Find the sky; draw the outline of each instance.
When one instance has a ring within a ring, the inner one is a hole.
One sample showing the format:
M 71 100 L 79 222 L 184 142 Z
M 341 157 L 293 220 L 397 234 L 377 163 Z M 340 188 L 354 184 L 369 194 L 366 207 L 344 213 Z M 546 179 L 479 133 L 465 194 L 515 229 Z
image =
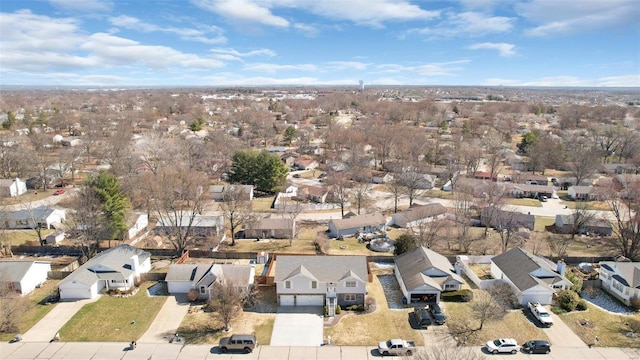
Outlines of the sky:
M 640 0 L 454 0 L 442 1 L 420 0 L 1 0 L 0 5 L 0 85 L 85 86 L 261 86 L 269 85 L 356 86 L 361 79 L 366 85 L 420 85 L 608 87 L 640 87 Z

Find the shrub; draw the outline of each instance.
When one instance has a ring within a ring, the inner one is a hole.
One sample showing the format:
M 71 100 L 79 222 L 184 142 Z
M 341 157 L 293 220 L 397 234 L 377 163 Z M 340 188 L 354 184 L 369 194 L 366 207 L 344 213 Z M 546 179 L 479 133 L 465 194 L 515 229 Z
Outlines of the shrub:
M 576 306 L 576 310 L 580 311 L 584 311 L 588 309 L 587 302 L 583 299 L 581 299 Z
M 324 308 L 324 316 L 328 316 L 328 309 L 326 305 Z
M 346 310 L 351 311 L 363 312 L 365 308 L 364 305 L 351 305 L 347 307 L 346 306 Z
M 630 300 L 630 306 L 636 310 L 640 310 L 640 298 L 638 297 L 632 297 Z
M 441 293 L 441 300 L 451 302 L 470 302 L 473 298 L 473 292 L 469 289 L 465 289 L 461 290 Z
M 341 312 L 341 308 L 339 304 L 336 308 L 336 314 L 340 314 Z
M 557 300 L 559 307 L 568 312 L 575 310 L 580 300 L 578 294 L 573 291 L 566 290 L 559 293 Z
M 563 309 L 557 306 L 552 306 L 551 309 L 552 312 L 558 315 L 560 315 L 565 313 L 567 312 Z

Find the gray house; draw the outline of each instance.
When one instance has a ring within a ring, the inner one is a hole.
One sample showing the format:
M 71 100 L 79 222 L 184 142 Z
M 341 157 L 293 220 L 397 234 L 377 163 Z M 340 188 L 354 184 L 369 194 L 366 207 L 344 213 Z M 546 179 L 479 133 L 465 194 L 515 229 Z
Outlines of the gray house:
M 357 233 L 371 233 L 377 230 L 386 230 L 386 219 L 384 215 L 380 213 L 375 213 L 373 214 L 363 214 L 343 219 L 331 219 L 328 225 L 330 237 L 349 236 L 354 235 Z
M 254 283 L 255 273 L 255 267 L 248 265 L 220 264 L 174 264 L 169 266 L 165 280 L 170 294 L 185 294 L 194 289 L 198 291 L 198 299 L 211 300 L 213 293 L 213 286 L 216 282 L 225 281 L 231 282 L 236 289 L 241 294 L 247 294 Z
M 369 280 L 368 264 L 365 256 L 297 256 L 279 255 L 275 260 L 275 274 L 274 279 L 279 306 L 327 306 L 330 315 L 334 312 L 337 306 L 345 307 L 351 305 L 363 305 L 366 293 L 366 284 Z
M 575 231 L 576 234 L 593 234 L 603 236 L 610 236 L 612 233 L 612 225 L 607 220 L 601 219 L 589 219 L 577 229 L 575 227 L 575 215 L 556 215 L 555 225 L 559 232 L 566 234 L 570 234 Z
M 394 260 L 396 265 L 394 272 L 407 303 L 413 303 L 418 302 L 436 304 L 440 301 L 440 294 L 444 291 L 451 291 L 460 290 L 462 286 L 465 282 L 448 259 L 442 255 L 435 252 L 425 247 L 420 247 L 397 256 Z
M 487 223 L 491 227 L 504 229 L 518 227 L 523 227 L 530 230 L 534 230 L 535 224 L 535 216 L 530 214 L 525 214 L 514 211 L 508 211 L 500 209 L 493 209 L 490 207 L 484 207 L 481 211 L 481 225 L 486 227 Z
M 294 237 L 296 223 L 294 219 L 282 219 L 262 218 L 250 223 L 246 225 L 244 232 L 245 238 L 267 238 L 286 239 L 290 239 Z

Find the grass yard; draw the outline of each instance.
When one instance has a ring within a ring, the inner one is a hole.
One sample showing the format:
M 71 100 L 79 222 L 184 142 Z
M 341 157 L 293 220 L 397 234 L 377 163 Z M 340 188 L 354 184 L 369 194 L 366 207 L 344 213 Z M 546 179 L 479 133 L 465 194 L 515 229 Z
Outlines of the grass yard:
M 16 246 L 31 242 L 36 244 L 34 245 L 39 245 L 39 241 L 35 230 L 29 229 L 27 230 L 4 230 L 3 236 L 7 238 L 11 243 L 12 246 Z M 49 234 L 55 231 L 54 229 L 42 229 L 42 237 L 45 238 Z
M 453 199 L 453 196 L 454 192 L 452 191 L 432 190 L 427 190 L 423 195 L 427 197 L 436 198 L 449 199 Z
M 535 231 L 544 232 L 546 227 L 555 224 L 555 218 L 551 217 L 537 216 L 535 216 L 535 225 L 534 229 Z
M 507 313 L 505 317 L 499 320 L 486 321 L 482 330 L 476 332 L 475 336 L 470 339 L 467 345 L 483 345 L 490 340 L 507 336 L 515 338 L 519 343 L 523 343 L 532 339 L 538 339 L 549 340 L 543 330 L 537 327 L 528 320 L 521 310 L 514 310 Z M 472 326 L 479 326 L 479 322 L 473 320 L 470 303 L 446 302 L 444 306 L 447 317 L 447 324 L 452 324 L 455 322 L 469 320 Z M 474 292 L 482 291 L 484 290 L 474 290 Z
M 367 248 L 365 243 L 359 243 L 357 239 L 353 237 L 350 237 L 343 240 L 329 240 L 330 244 L 328 253 L 331 255 L 371 255 L 376 256 L 388 254 L 392 257 L 393 253 L 384 253 L 376 252 L 372 251 Z
M 383 339 L 396 338 L 400 338 L 414 340 L 418 346 L 424 344 L 423 336 L 420 331 L 412 329 L 408 319 L 412 309 L 390 310 L 385 299 L 385 295 L 377 276 L 374 276 L 373 282 L 368 284 L 368 296 L 373 297 L 376 301 L 376 311 L 368 314 L 349 314 L 344 316 L 339 323 L 331 327 L 325 327 L 324 332 L 325 339 L 329 335 L 333 344 L 351 346 L 373 346 Z
M 25 310 L 18 319 L 18 332 L 23 334 L 40 320 L 50 311 L 56 306 L 55 304 L 41 305 L 40 302 L 51 294 L 56 290 L 59 280 L 47 280 L 41 288 L 36 288 L 34 292 L 19 300 L 21 301 L 26 301 Z M 0 341 L 8 341 L 14 338 L 15 333 L 2 333 L 0 336 Z
M 200 311 L 198 312 L 186 315 L 177 332 L 185 338 L 186 343 L 191 344 L 217 344 L 220 338 L 231 334 L 223 331 L 223 323 L 217 318 L 215 313 Z M 242 333 L 255 334 L 259 344 L 269 344 L 271 339 L 275 317 L 275 314 L 265 313 L 243 312 L 231 321 L 232 333 Z
M 17 197 L 13 197 L 7 198 L 6 197 L 0 198 L 0 206 L 8 205 L 25 204 L 27 207 L 30 202 L 35 201 L 41 200 L 53 195 L 54 192 L 59 189 L 53 187 L 48 187 L 46 192 L 40 188 L 35 190 L 34 189 L 30 189 L 25 193 Z
M 294 240 L 290 242 L 290 240 L 262 239 L 258 242 L 253 239 L 236 239 L 236 246 L 231 246 L 225 245 L 220 247 L 220 251 L 241 252 L 258 252 L 263 251 L 281 253 L 310 254 L 315 254 L 315 248 L 311 240 Z
M 139 291 L 133 296 L 127 298 L 113 297 L 105 295 L 95 302 L 83 306 L 63 327 L 60 331 L 63 341 L 70 342 L 109 342 L 128 341 L 141 337 L 148 328 L 166 300 L 167 296 L 160 296 L 148 297 L 146 289 L 155 283 L 147 282 L 141 285 Z
M 271 196 L 267 197 L 258 197 L 253 199 L 252 203 L 252 207 L 253 211 L 260 212 L 276 212 L 276 210 L 271 207 L 275 198 L 275 196 Z
M 542 207 L 542 205 L 538 199 L 520 198 L 510 198 L 506 200 L 506 204 L 508 205 L 523 206 L 538 207 Z
M 577 206 L 580 206 L 581 209 L 589 210 L 610 211 L 611 209 L 606 202 L 598 201 L 579 202 L 573 201 L 563 201 L 562 203 L 570 209 L 576 209 Z
M 589 306 L 586 311 L 576 311 L 559 315 L 561 318 L 586 344 L 592 344 L 596 335 L 599 339 L 598 346 L 609 347 L 631 347 L 636 348 L 640 347 L 640 339 L 634 339 L 624 336 L 629 330 L 625 323 L 627 319 L 632 318 L 640 321 L 640 315 L 624 316 L 611 314 L 593 306 Z

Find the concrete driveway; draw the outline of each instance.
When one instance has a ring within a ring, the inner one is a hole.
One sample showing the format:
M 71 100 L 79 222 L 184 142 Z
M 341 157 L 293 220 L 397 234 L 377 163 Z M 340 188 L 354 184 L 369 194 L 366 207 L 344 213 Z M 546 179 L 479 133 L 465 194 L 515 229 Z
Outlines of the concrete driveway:
M 149 327 L 149 329 L 136 341 L 140 344 L 148 343 L 151 344 L 166 344 L 176 333 L 184 317 L 188 313 L 189 303 L 185 294 L 170 295 Z
M 99 300 L 99 296 L 94 299 L 90 299 L 73 301 L 66 301 L 57 303 L 54 308 L 29 330 L 23 335 L 23 341 L 34 342 L 47 342 L 54 338 L 57 332 L 70 320 L 72 316 L 86 304 Z M 64 334 L 60 334 L 63 341 L 64 339 Z
M 554 349 L 554 344 L 562 347 L 579 348 L 587 348 L 587 344 L 586 344 L 566 325 L 562 319 L 555 314 L 553 312 L 549 311 L 554 322 L 554 325 L 548 328 L 544 328 L 544 332 L 548 337 L 552 346 L 552 349 Z
M 320 346 L 324 343 L 323 332 L 324 324 L 322 314 L 324 308 L 315 306 L 311 307 L 281 307 L 277 309 L 270 346 Z

